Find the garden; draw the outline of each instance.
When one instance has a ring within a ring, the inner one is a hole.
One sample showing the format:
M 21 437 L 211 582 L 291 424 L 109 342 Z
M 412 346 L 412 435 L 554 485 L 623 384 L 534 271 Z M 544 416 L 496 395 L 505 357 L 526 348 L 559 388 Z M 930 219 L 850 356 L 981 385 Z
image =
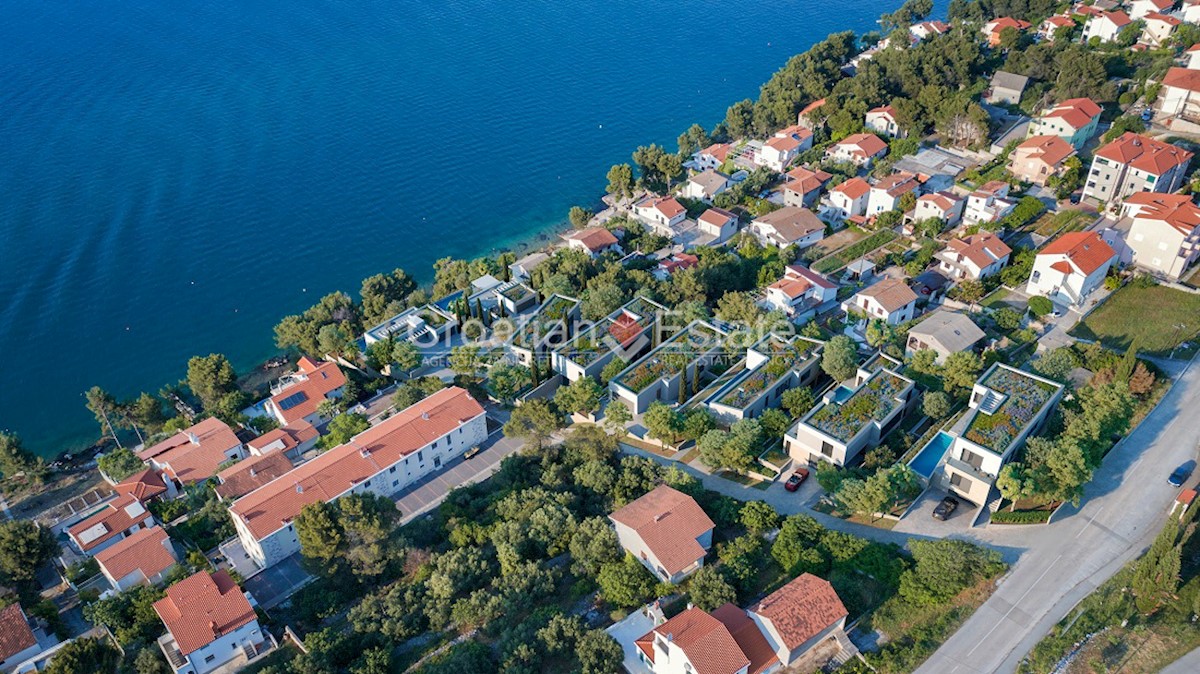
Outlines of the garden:
M 1047 383 L 1002 367 L 997 367 L 981 384 L 1007 396 L 1002 405 L 990 415 L 977 411 L 965 434 L 966 439 L 1001 454 L 1020 434 L 1053 395 L 1057 388 Z
M 1100 342 L 1108 348 L 1123 351 L 1136 343 L 1143 355 L 1188 359 L 1195 355 L 1198 346 L 1197 337 L 1200 333 L 1200 295 L 1156 284 L 1147 277 L 1139 277 L 1111 294 L 1106 301 L 1071 330 L 1070 334 L 1076 338 Z M 1179 348 L 1185 343 L 1191 343 L 1188 348 Z
M 855 391 L 848 399 L 841 403 L 831 402 L 822 406 L 807 419 L 807 423 L 836 439 L 843 442 L 847 442 L 860 432 L 867 423 L 873 421 L 883 421 L 899 404 L 895 399 L 904 389 L 907 383 L 895 376 L 883 371 L 878 371 Z

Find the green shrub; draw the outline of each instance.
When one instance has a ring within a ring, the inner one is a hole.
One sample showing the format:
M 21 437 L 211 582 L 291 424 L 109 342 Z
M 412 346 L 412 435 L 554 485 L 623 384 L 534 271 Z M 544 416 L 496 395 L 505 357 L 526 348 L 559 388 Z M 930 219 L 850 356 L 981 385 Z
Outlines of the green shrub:
M 995 512 L 991 516 L 991 522 L 998 524 L 1039 524 L 1048 522 L 1051 515 L 1052 511 L 1008 511 L 1003 509 Z

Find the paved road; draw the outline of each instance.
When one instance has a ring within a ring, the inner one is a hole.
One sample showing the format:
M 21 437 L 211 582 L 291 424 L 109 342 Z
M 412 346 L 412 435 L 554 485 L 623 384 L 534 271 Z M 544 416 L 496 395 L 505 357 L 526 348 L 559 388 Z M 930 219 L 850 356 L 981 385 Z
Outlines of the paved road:
M 1195 458 L 1200 421 L 1195 412 L 1200 403 L 1200 367 L 1190 367 L 1153 413 L 1127 439 L 1111 452 L 1086 489 L 1080 509 L 1066 508 L 1050 526 L 987 530 L 979 533 L 983 541 L 1019 554 L 1018 561 L 993 595 L 917 672 L 933 674 L 1012 672 L 1039 640 L 1082 599 L 1147 547 L 1159 529 L 1178 490 L 1168 485 L 1165 477 L 1178 465 Z
M 1200 648 L 1198 648 L 1178 660 L 1174 663 L 1163 669 L 1159 674 L 1195 674 L 1195 672 L 1200 671 Z

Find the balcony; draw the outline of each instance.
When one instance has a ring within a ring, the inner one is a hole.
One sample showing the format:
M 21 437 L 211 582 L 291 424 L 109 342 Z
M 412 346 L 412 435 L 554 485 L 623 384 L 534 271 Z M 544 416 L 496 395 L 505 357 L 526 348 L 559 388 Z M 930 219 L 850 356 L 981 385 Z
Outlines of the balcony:
M 189 666 L 188 658 L 181 653 L 173 636 L 169 632 L 158 639 L 159 646 L 171 667 L 174 672 Z

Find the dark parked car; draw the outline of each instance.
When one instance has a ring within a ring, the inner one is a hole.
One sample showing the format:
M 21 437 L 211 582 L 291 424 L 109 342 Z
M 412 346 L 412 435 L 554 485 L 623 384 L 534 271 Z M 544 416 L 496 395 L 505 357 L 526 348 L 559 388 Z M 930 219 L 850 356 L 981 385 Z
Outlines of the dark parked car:
M 796 492 L 809 475 L 809 470 L 805 468 L 798 468 L 787 480 L 784 486 L 787 491 Z
M 1153 109 L 1148 107 L 1142 111 L 1141 116 L 1141 120 L 1144 122 L 1149 122 L 1152 118 L 1154 113 Z
M 947 496 L 936 506 L 933 512 L 933 518 L 942 521 L 946 520 L 956 510 L 959 505 L 959 501 L 953 497 Z
M 1191 475 L 1192 469 L 1186 465 L 1178 468 L 1168 477 L 1168 483 L 1175 487 L 1182 487 Z

